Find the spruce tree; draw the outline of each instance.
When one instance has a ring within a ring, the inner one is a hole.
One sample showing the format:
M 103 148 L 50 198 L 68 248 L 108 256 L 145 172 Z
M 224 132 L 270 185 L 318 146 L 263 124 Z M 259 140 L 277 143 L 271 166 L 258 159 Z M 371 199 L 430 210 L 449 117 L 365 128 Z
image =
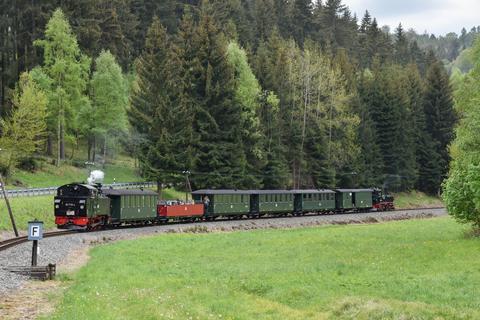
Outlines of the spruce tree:
M 207 12 L 206 8 L 202 8 L 201 13 L 193 42 L 193 50 L 196 54 L 193 74 L 191 76 L 192 92 L 196 109 L 193 128 L 198 138 L 195 145 L 196 159 L 195 167 L 196 175 L 192 177 L 193 183 L 196 187 L 222 188 L 235 188 L 241 186 L 241 182 L 247 173 L 246 156 L 241 147 L 241 105 L 234 103 L 235 89 L 234 70 L 227 60 L 226 50 L 227 44 L 222 34 L 215 25 L 212 17 Z
M 172 157 L 171 135 L 168 131 L 170 102 L 166 82 L 165 70 L 168 63 L 167 57 L 169 49 L 169 39 L 165 29 L 161 24 L 158 18 L 154 17 L 152 24 L 148 31 L 145 45 L 145 49 L 136 64 L 137 77 L 134 90 L 131 96 L 131 107 L 128 113 L 130 122 L 135 131 L 141 136 L 142 141 L 138 149 L 140 162 L 143 175 L 158 182 L 159 186 L 172 178 L 175 173 L 171 171 L 176 167 Z
M 383 185 L 383 177 L 384 167 L 382 154 L 375 128 L 375 124 L 372 119 L 371 110 L 372 100 L 370 87 L 372 84 L 372 74 L 368 71 L 364 71 L 359 78 L 357 96 L 355 101 L 358 105 L 358 113 L 361 121 L 358 130 L 358 134 L 361 150 L 358 168 L 358 187 L 378 187 Z
M 262 184 L 265 189 L 285 189 L 288 185 L 289 170 L 285 156 L 285 147 L 283 140 L 281 125 L 282 123 L 281 118 L 279 115 L 279 105 L 280 101 L 274 93 L 266 90 L 261 96 L 260 120 L 261 126 L 265 140 L 265 151 L 266 155 L 265 160 L 266 162 L 262 172 L 263 179 Z
M 292 33 L 293 37 L 298 44 L 302 47 L 306 38 L 312 33 L 313 29 L 312 24 L 313 26 L 313 8 L 311 0 L 293 0 L 292 17 L 292 26 L 293 28 Z
M 395 59 L 398 64 L 405 65 L 412 59 L 410 59 L 409 48 L 409 44 L 407 39 L 403 28 L 401 24 L 399 24 L 395 31 L 395 47 L 394 45 L 395 53 Z
M 442 177 L 445 177 L 449 167 L 450 157 L 448 147 L 454 136 L 454 127 L 457 119 L 453 106 L 452 90 L 449 77 L 440 61 L 433 61 L 427 72 L 425 97 L 424 100 L 424 107 L 426 119 L 426 128 L 435 143 L 437 152 L 440 156 L 441 160 L 441 171 Z

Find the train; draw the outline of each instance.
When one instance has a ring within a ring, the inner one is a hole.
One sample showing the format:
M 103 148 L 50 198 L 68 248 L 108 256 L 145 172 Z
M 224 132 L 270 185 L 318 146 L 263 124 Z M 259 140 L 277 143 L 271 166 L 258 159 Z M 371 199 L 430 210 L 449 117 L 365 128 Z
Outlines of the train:
M 230 219 L 255 218 L 266 216 L 274 217 L 291 215 L 296 216 L 311 214 L 331 214 L 395 210 L 394 199 L 391 195 L 385 194 L 380 189 L 284 190 L 228 190 L 204 189 L 191 192 L 192 202 L 160 200 L 158 194 L 154 191 L 142 189 L 127 189 L 123 190 L 104 188 L 99 184 L 72 183 L 58 187 L 54 202 L 55 223 L 59 229 L 91 230 L 129 225 L 140 225 L 163 224 L 171 222 L 185 222 L 210 221 L 220 218 Z

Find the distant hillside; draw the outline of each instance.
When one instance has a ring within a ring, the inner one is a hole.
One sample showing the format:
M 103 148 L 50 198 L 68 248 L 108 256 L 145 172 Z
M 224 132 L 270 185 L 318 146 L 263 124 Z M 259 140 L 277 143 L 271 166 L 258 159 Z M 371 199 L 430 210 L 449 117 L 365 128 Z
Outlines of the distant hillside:
M 436 36 L 432 34 L 418 34 L 413 30 L 409 30 L 407 33 L 407 38 L 411 41 L 416 41 L 419 47 L 424 50 L 432 50 L 439 59 L 443 61 L 449 71 L 453 71 L 453 68 L 458 68 L 463 73 L 468 72 L 472 67 L 472 63 L 469 55 L 470 51 L 469 48 L 471 48 L 475 39 L 480 32 L 480 26 L 474 27 L 468 32 L 464 27 L 459 35 L 454 32 L 449 33 L 444 36 Z

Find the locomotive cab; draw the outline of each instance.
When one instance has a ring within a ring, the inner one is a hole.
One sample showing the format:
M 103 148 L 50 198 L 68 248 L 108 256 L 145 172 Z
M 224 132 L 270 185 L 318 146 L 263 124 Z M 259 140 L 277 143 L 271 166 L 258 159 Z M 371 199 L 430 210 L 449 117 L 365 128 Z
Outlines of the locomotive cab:
M 392 195 L 384 194 L 382 190 L 380 189 L 374 189 L 372 196 L 373 206 L 377 211 L 388 211 L 395 210 L 394 203 L 394 198 Z
M 80 184 L 69 184 L 57 188 L 57 194 L 54 199 L 54 204 L 55 222 L 58 228 L 63 229 L 90 229 L 102 223 L 108 215 L 110 204 L 108 198 L 104 197 L 96 187 L 90 185 Z

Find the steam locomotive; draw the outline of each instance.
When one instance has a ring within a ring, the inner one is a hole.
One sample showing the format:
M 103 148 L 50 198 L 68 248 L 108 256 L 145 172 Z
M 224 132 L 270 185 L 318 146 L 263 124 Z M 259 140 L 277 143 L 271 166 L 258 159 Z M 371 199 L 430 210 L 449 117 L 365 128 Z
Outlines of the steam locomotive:
M 124 225 L 138 225 L 159 224 L 174 221 L 184 221 L 192 222 L 196 221 L 213 220 L 217 218 L 257 218 L 263 216 L 275 216 L 319 214 L 345 213 L 394 210 L 394 198 L 378 189 L 346 189 L 324 190 L 198 190 L 191 193 L 193 203 L 185 203 L 179 200 L 175 201 L 160 201 L 157 193 L 149 190 L 135 189 L 120 190 L 104 188 L 98 183 L 94 183 L 91 178 L 90 184 L 83 184 L 75 183 L 62 186 L 57 189 L 57 194 L 54 199 L 55 222 L 58 228 L 86 230 Z

